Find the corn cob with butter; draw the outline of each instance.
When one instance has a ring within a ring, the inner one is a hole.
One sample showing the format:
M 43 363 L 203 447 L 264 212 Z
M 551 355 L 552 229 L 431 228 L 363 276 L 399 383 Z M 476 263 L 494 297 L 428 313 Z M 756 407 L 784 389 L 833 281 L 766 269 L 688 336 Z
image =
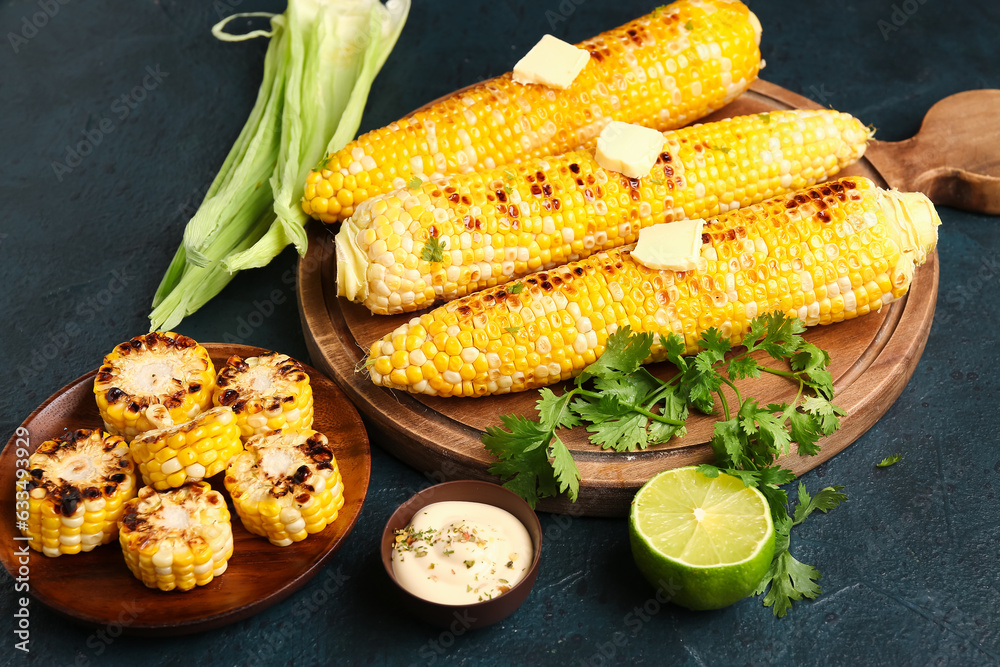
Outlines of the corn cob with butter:
M 881 190 L 865 178 L 851 177 L 771 199 L 706 221 L 696 271 L 652 270 L 634 261 L 627 246 L 522 279 L 518 285 L 490 288 L 415 317 L 372 345 L 366 365 L 375 384 L 416 393 L 444 396 L 476 396 L 527 390 L 574 377 L 603 353 L 608 335 L 627 324 L 633 331 L 683 335 L 688 353 L 696 353 L 701 333 L 713 326 L 738 345 L 755 315 L 777 311 L 800 318 L 808 327 L 860 317 L 905 295 L 915 269 L 936 246 L 938 215 L 925 195 Z M 665 352 L 655 342 L 649 362 L 665 359 Z
M 157 428 L 147 413 L 152 407 L 154 414 L 160 410 L 156 406 L 164 406 L 174 422 L 188 421 L 212 406 L 212 392 L 215 370 L 208 352 L 193 339 L 173 332 L 156 332 L 135 337 L 119 345 L 105 356 L 94 383 L 96 401 L 107 431 L 130 439 L 145 431 Z
M 96 430 L 81 429 L 67 432 L 56 438 L 42 443 L 28 459 L 28 520 L 20 532 L 29 539 L 28 546 L 50 557 L 90 551 L 113 540 L 118 532 L 117 522 L 123 511 L 125 502 L 136 496 L 136 477 L 127 444 L 121 437 Z
M 583 146 L 591 147 L 608 120 L 621 120 L 663 130 L 682 126 L 728 104 L 756 79 L 760 63 L 760 23 L 742 3 L 719 0 L 681 0 L 577 45 L 591 54 L 586 66 L 567 89 L 557 90 L 542 85 L 514 83 L 510 72 L 457 93 L 382 129 L 369 132 L 329 156 L 307 177 L 303 207 L 306 213 L 327 223 L 347 219 L 366 198 L 404 187 L 414 176 L 427 181 L 447 174 L 464 173 L 542 156 L 559 154 Z
M 591 151 L 578 151 L 427 183 L 368 199 L 341 228 L 336 242 L 338 294 L 362 303 L 377 315 L 420 310 L 436 300 L 448 300 L 635 241 L 641 227 L 673 220 L 708 217 L 825 180 L 862 156 L 870 132 L 853 116 L 830 110 L 807 110 L 748 115 L 666 132 L 664 149 L 648 177 L 633 179 L 599 167 Z
M 246 359 L 233 355 L 219 372 L 213 394 L 213 403 L 217 406 L 228 406 L 233 410 L 243 440 L 278 429 L 303 430 L 311 428 L 313 421 L 313 398 L 308 376 L 300 363 L 284 354 L 271 352 Z
M 148 587 L 168 591 L 176 589 L 185 591 L 207 584 L 225 572 L 234 547 L 230 513 L 221 494 L 202 481 L 188 483 L 177 489 L 159 492 L 148 486 L 139 491 L 138 497 L 128 502 L 119 524 L 119 540 L 128 569 Z
M 168 416 L 162 428 L 147 431 L 133 440 L 130 445 L 131 453 L 145 484 L 159 490 L 179 487 L 189 481 L 210 477 L 224 470 L 230 459 L 243 449 L 236 417 L 230 407 L 216 407 L 202 413 L 190 421 L 170 426 Z
M 336 460 L 325 436 L 312 430 L 305 430 L 300 432 L 278 431 L 252 437 L 246 444 L 246 450 L 230 461 L 224 481 L 238 515 L 247 531 L 265 537 L 276 546 L 286 546 L 319 532 L 335 521 L 344 502 L 342 480 Z

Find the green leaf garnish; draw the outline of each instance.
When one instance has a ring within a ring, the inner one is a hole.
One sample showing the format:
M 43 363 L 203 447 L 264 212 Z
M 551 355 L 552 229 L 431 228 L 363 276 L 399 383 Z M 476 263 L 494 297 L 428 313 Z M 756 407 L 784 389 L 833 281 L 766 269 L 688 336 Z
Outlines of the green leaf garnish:
M 443 262 L 444 258 L 444 253 L 447 243 L 447 239 L 439 239 L 436 237 L 430 237 L 422 249 L 420 255 L 421 259 L 427 262 Z
M 845 411 L 834 405 L 829 354 L 802 338 L 802 322 L 775 312 L 754 318 L 742 342 L 744 350 L 734 350 L 730 340 L 714 328 L 703 333 L 697 354 L 687 357 L 685 339 L 675 334 L 655 336 L 621 327 L 607 339 L 605 352 L 579 375 L 570 389 L 559 395 L 549 388 L 542 389 L 536 406 L 538 421 L 518 415 L 501 416 L 502 427 L 489 427 L 481 440 L 498 459 L 489 472 L 500 476 L 504 485 L 535 505 L 539 498 L 566 493 L 575 501 L 581 476 L 570 452 L 558 435 L 558 430 L 585 425 L 591 442 L 603 448 L 627 453 L 683 436 L 690 408 L 717 416 L 710 443 L 716 462 L 699 466 L 699 471 L 714 478 L 721 470 L 760 490 L 768 501 L 777 534 L 775 557 L 758 592 L 777 617 L 786 614 L 793 601 L 818 596 L 818 570 L 796 560 L 789 552 L 791 529 L 817 510 L 824 513 L 847 500 L 840 487 L 827 487 L 811 498 L 800 483 L 794 516 L 788 514 L 785 486 L 795 478 L 791 471 L 777 464 L 777 458 L 794 450 L 800 455 L 816 455 L 821 438 L 835 432 Z M 761 405 L 757 399 L 742 394 L 735 381 L 750 381 L 764 374 L 778 375 L 798 386 L 798 392 L 790 402 Z M 654 350 L 654 344 L 679 371 L 670 380 L 661 380 L 641 366 Z M 782 367 L 767 365 L 767 356 L 781 363 Z
M 521 328 L 520 326 L 511 326 L 504 328 L 506 332 L 511 334 L 512 335 L 516 335 Z
M 418 189 L 422 186 L 423 182 L 419 177 L 415 176 L 407 183 L 407 189 L 414 190 Z
M 881 468 L 885 468 L 893 465 L 898 462 L 902 460 L 902 454 L 895 454 L 887 457 L 883 459 L 878 463 L 877 462 L 876 467 Z
M 769 124 L 771 121 L 771 117 L 769 113 L 765 112 L 763 113 L 759 113 L 758 116 L 765 124 Z
M 690 20 L 684 25 L 685 29 L 689 31 L 693 30 L 693 24 L 691 20 Z
M 510 287 L 508 292 L 513 295 L 520 294 L 524 289 L 524 283 L 517 283 Z

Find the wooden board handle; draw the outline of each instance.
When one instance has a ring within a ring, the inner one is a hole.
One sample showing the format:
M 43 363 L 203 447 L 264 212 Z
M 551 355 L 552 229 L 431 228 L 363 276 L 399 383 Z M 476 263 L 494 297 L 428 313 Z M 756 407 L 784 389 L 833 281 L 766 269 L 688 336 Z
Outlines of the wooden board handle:
M 1000 140 L 1000 89 L 983 89 L 959 93 L 941 100 L 928 111 L 918 133 L 910 139 L 899 142 L 871 141 L 865 155 L 882 174 L 890 186 L 900 190 L 923 192 L 936 204 L 995 215 L 1000 214 Z

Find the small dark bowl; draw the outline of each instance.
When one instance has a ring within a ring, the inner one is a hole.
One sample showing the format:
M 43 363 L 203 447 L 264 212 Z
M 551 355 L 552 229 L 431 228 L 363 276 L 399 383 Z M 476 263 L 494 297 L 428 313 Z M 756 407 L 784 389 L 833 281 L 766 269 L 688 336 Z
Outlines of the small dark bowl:
M 388 520 L 382 535 L 381 554 L 384 567 L 399 595 L 402 605 L 416 617 L 438 627 L 470 629 L 485 627 L 500 621 L 515 612 L 529 595 L 538 574 L 542 543 L 542 532 L 538 517 L 523 499 L 499 485 L 484 481 L 462 480 L 438 484 L 417 493 L 399 507 Z M 394 576 L 391 559 L 396 530 L 404 529 L 420 509 L 428 505 L 444 501 L 467 501 L 488 504 L 508 511 L 525 526 L 531 539 L 534 551 L 531 566 L 525 577 L 506 593 L 490 600 L 462 605 L 449 605 L 429 601 L 411 594 L 402 587 Z

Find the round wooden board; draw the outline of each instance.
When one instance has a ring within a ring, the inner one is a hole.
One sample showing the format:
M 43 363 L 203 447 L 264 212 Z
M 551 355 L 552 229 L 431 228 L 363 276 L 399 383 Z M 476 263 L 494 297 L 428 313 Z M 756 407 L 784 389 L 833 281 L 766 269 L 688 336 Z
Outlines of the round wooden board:
M 435 480 L 471 478 L 496 480 L 486 470 L 495 461 L 479 441 L 482 431 L 508 413 L 535 416 L 536 391 L 476 399 L 417 396 L 373 386 L 366 374 L 354 371 L 373 342 L 414 316 L 373 316 L 365 307 L 337 298 L 333 230 L 314 223 L 310 229 L 310 246 L 298 269 L 298 299 L 306 341 L 314 362 L 333 376 L 362 413 L 380 445 Z M 936 254 L 917 271 L 907 297 L 876 312 L 854 320 L 808 330 L 807 339 L 829 352 L 837 395 L 835 403 L 847 411 L 840 430 L 822 441 L 822 453 L 812 457 L 786 456 L 782 463 L 800 475 L 847 447 L 879 419 L 901 393 L 916 366 L 929 334 L 937 295 L 938 267 Z M 575 457 L 581 476 L 580 493 L 575 506 L 564 497 L 540 501 L 538 509 L 555 512 L 607 516 L 625 516 L 634 493 L 652 475 L 664 469 L 711 461 L 709 442 L 715 418 L 695 414 L 689 419 L 686 437 L 630 454 L 604 451 L 588 442 L 583 427 L 561 435 Z M 760 80 L 742 97 L 704 120 L 710 120 L 777 109 L 820 108 L 810 100 Z M 765 403 L 793 399 L 794 388 L 779 378 L 771 376 L 752 381 L 751 394 Z M 864 158 L 840 175 L 864 175 L 884 187 L 887 183 L 869 161 Z M 664 373 L 666 369 L 653 367 L 653 373 Z
M 235 549 L 226 572 L 206 585 L 187 592 L 148 589 L 128 571 L 116 540 L 86 553 L 49 558 L 30 549 L 27 564 L 31 596 L 63 615 L 93 626 L 118 624 L 128 633 L 151 635 L 179 635 L 216 628 L 250 616 L 284 599 L 309 581 L 334 554 L 355 525 L 367 492 L 371 466 L 370 448 L 363 422 L 342 391 L 319 371 L 306 366 L 314 393 L 314 429 L 325 434 L 330 440 L 344 484 L 344 504 L 335 522 L 323 531 L 288 547 L 277 547 L 245 530 L 230 504 Z M 102 423 L 93 396 L 94 370 L 72 382 L 44 402 L 21 425 L 0 456 L 0 560 L 15 579 L 24 562 L 14 551 L 27 546 L 15 525 L 16 449 L 20 446 L 18 433 L 27 433 L 28 452 L 69 428 L 96 428 Z M 251 346 L 207 343 L 206 347 L 218 370 L 233 353 L 247 358 L 267 351 Z M 230 502 L 219 475 L 209 480 Z

